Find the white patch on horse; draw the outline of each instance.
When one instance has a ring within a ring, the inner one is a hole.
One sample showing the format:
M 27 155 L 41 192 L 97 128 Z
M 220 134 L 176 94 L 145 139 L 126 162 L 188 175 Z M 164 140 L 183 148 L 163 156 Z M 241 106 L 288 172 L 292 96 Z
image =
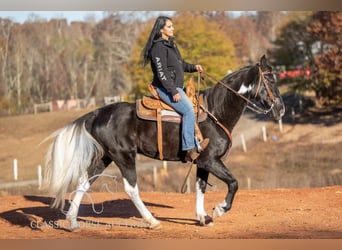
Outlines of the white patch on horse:
M 150 212 L 146 207 L 140 197 L 138 188 L 137 183 L 134 187 L 130 185 L 128 181 L 124 178 L 123 177 L 124 187 L 125 191 L 132 201 L 144 219 L 150 224 L 150 228 L 156 228 L 160 226 L 160 222 L 154 218 Z
M 245 94 L 252 90 L 252 86 L 250 84 L 247 88 L 243 83 L 238 91 L 239 94 Z
M 199 181 L 197 181 L 196 184 L 196 214 L 199 215 L 203 216 L 207 215 L 204 208 L 204 195 L 199 185 Z

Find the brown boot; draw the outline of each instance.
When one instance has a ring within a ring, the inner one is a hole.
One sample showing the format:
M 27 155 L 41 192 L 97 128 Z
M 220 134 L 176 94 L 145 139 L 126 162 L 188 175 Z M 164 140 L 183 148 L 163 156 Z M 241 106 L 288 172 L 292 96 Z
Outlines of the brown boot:
M 195 147 L 189 150 L 187 150 L 185 157 L 185 161 L 193 161 L 197 159 L 200 154 L 200 152 L 204 151 L 207 146 L 208 146 L 209 142 L 209 138 L 204 138 L 206 139 L 202 140 L 198 146 L 199 147 Z
M 197 159 L 200 154 L 197 150 L 195 146 L 194 148 L 191 149 L 186 151 L 185 159 L 185 163 L 187 161 L 193 161 Z

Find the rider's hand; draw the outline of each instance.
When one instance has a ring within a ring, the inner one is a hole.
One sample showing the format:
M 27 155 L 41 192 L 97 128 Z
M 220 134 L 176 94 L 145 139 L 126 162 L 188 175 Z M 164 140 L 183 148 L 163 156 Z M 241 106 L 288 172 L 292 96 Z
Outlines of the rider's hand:
M 177 101 L 181 100 L 181 95 L 178 93 L 173 96 L 173 101 L 175 102 L 179 102 Z
M 196 71 L 201 72 L 199 73 L 203 72 L 203 69 L 201 65 L 197 64 L 195 66 Z

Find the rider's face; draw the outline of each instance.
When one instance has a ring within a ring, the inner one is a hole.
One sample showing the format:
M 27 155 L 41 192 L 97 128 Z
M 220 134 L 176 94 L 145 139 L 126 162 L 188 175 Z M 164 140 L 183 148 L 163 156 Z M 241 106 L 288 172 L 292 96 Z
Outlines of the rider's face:
M 162 38 L 166 40 L 167 40 L 171 37 L 173 37 L 173 33 L 174 29 L 173 24 L 171 20 L 166 20 L 166 22 L 164 26 L 160 31 L 162 34 Z

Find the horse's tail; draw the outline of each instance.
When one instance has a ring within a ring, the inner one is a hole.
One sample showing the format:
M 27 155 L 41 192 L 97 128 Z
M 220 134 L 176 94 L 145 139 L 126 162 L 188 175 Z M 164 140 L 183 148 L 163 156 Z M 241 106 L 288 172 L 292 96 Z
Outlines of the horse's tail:
M 64 127 L 52 134 L 49 138 L 54 138 L 54 139 L 50 146 L 46 156 L 46 167 L 45 184 L 55 198 L 51 206 L 57 208 L 63 208 L 65 204 L 65 195 L 69 188 L 78 184 L 82 178 L 86 178 L 86 171 L 90 165 L 103 157 L 103 149 L 99 143 L 89 134 L 85 127 L 85 120 L 81 119 L 74 122 Z

